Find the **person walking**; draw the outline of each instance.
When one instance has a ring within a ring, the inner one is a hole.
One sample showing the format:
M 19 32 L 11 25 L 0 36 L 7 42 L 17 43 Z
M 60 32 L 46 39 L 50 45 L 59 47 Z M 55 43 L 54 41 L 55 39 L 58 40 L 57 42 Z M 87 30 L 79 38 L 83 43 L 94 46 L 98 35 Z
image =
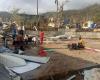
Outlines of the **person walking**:
M 44 36 L 44 32 L 40 32 L 40 45 L 44 44 L 43 43 Z

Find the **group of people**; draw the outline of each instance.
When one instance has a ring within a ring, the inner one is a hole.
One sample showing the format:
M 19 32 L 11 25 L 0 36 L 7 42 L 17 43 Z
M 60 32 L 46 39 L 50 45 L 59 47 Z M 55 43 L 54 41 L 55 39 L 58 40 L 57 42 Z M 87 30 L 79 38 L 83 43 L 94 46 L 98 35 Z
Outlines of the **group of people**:
M 23 46 L 31 44 L 31 43 L 35 44 L 33 45 L 36 46 L 36 36 L 32 36 L 28 35 L 25 34 L 25 28 L 24 30 L 23 26 L 17 29 L 17 27 L 15 23 L 14 23 L 11 25 L 12 31 L 13 44 L 15 48 L 15 53 L 18 53 L 19 49 L 24 51 L 25 49 L 25 47 Z
M 25 47 L 26 45 L 31 45 L 32 44 L 35 48 L 36 46 L 41 45 L 43 44 L 44 32 L 41 31 L 38 37 L 36 35 L 33 35 L 31 36 L 31 35 L 27 35 L 27 34 L 25 34 L 25 29 L 23 25 L 21 25 L 21 27 L 18 27 L 18 25 L 14 22 L 10 25 L 10 28 L 11 30 L 10 30 L 12 35 L 12 39 L 13 39 L 12 43 L 14 47 L 14 51 L 15 51 L 15 53 L 19 53 L 19 49 L 24 51 L 25 50 Z M 8 37 L 8 38 L 11 37 L 7 32 L 5 32 L 3 33 L 3 38 L 2 39 L 3 39 L 3 46 L 8 48 L 7 39 L 6 37 Z M 8 37 L 9 36 L 9 37 Z M 39 38 L 38 38 L 39 37 Z

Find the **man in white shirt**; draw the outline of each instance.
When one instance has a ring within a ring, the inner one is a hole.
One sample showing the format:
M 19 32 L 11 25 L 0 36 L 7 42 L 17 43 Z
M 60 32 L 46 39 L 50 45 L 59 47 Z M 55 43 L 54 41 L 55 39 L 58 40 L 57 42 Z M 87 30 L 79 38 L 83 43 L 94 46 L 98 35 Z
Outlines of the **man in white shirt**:
M 32 40 L 34 44 L 35 47 L 36 45 L 36 37 L 35 35 L 32 39 Z

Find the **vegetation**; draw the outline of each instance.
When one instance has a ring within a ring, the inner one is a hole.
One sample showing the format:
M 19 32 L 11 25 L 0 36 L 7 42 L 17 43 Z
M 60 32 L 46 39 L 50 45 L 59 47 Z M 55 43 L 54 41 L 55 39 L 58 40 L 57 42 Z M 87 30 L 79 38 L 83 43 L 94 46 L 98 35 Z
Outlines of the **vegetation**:
M 85 19 L 89 20 L 90 19 L 96 21 L 94 22 L 99 22 L 100 20 L 100 5 L 99 4 L 96 4 L 92 5 L 83 9 L 77 10 L 72 10 L 64 11 L 64 12 L 63 14 L 64 18 L 68 18 L 72 21 L 75 22 L 79 22 L 83 20 L 87 20 Z M 54 12 L 51 12 L 43 14 L 50 17 L 52 16 L 55 16 L 55 13 Z
M 94 5 L 92 5 L 88 7 L 81 10 L 76 10 L 66 11 L 64 12 L 64 16 L 67 17 L 71 18 L 74 22 L 78 22 L 88 20 L 93 20 L 95 22 L 99 22 L 100 20 L 100 5 L 96 4 Z
M 36 20 L 37 16 L 35 15 L 29 15 L 24 13 L 22 14 L 17 14 L 19 13 L 19 9 L 14 9 L 16 10 L 12 10 L 11 13 L 5 12 L 0 12 L 0 17 L 4 18 L 3 19 L 3 21 L 10 21 L 8 20 L 16 21 L 19 25 L 23 24 L 27 27 L 25 28 L 32 29 L 34 25 L 38 26 L 38 29 L 42 29 L 40 30 L 44 29 L 46 30 L 50 28 L 50 27 L 47 26 L 48 22 L 48 18 L 51 17 L 55 17 L 56 15 L 56 13 L 54 12 L 50 12 L 39 15 L 39 19 L 37 24 L 37 18 Z M 70 19 L 70 23 L 72 23 L 83 22 L 87 20 L 92 20 L 97 23 L 100 23 L 100 5 L 98 4 L 94 4 L 96 5 L 92 5 L 86 8 L 78 10 L 71 10 L 65 11 L 64 10 L 63 15 L 64 20 L 65 18 Z

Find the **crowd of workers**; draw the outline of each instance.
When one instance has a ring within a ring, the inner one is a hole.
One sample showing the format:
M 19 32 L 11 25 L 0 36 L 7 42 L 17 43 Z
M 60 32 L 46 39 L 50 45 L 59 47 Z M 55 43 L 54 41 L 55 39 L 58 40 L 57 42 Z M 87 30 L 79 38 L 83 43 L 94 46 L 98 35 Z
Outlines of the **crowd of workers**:
M 41 37 L 39 38 L 35 35 L 30 35 L 26 34 L 25 29 L 23 25 L 20 27 L 17 26 L 15 22 L 14 21 L 11 25 L 11 29 L 10 32 L 11 30 L 12 40 L 13 40 L 12 43 L 15 49 L 14 50 L 15 53 L 18 53 L 20 51 L 18 50 L 23 50 L 24 51 L 25 50 L 25 46 L 29 45 L 33 45 L 35 47 L 39 45 L 39 44 L 43 44 L 43 37 L 44 33 L 42 31 L 39 36 Z M 4 32 L 3 39 L 4 43 L 3 41 L 5 47 L 9 46 L 7 44 L 6 38 L 6 34 L 8 36 L 6 32 Z M 38 43 L 38 44 L 37 45 L 37 43 Z
M 18 54 L 19 52 L 19 50 L 23 50 L 24 52 L 25 48 L 25 45 L 29 45 L 33 44 L 34 48 L 35 46 L 36 48 L 37 44 L 38 41 L 41 46 L 43 44 L 44 32 L 41 32 L 39 36 L 41 38 L 36 39 L 38 38 L 34 35 L 32 36 L 26 34 L 25 31 L 25 29 L 23 25 L 20 27 L 17 26 L 15 22 L 14 21 L 11 25 L 11 29 L 12 33 L 11 31 L 12 35 L 12 39 L 13 39 L 12 43 L 15 49 L 14 48 L 14 52 Z M 84 42 L 81 36 L 79 38 L 79 42 L 78 43 L 74 43 L 68 44 L 68 48 L 73 49 L 83 49 L 85 47 Z M 7 47 L 7 43 L 5 39 L 7 39 L 5 37 L 7 34 L 8 33 L 4 33 L 4 37 L 3 38 L 5 40 L 3 40 L 6 45 L 3 46 Z
M 18 53 L 19 49 L 24 51 L 25 50 L 24 46 L 27 45 L 31 44 L 32 43 L 35 47 L 36 45 L 36 40 L 37 42 L 36 36 L 32 36 L 28 35 L 25 34 L 25 30 L 23 26 L 22 26 L 17 29 L 16 24 L 14 23 L 11 25 L 12 31 L 13 44 L 15 48 L 15 53 Z

